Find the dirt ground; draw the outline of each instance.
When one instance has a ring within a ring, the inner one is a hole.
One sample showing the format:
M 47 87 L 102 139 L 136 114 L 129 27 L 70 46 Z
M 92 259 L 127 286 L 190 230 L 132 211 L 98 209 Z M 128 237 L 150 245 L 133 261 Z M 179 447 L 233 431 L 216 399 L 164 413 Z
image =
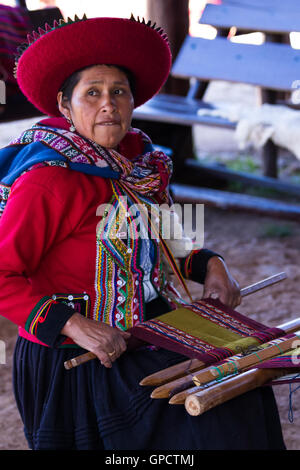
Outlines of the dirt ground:
M 280 283 L 245 298 L 238 311 L 270 326 L 275 326 L 298 317 L 300 313 L 300 291 L 299 287 L 300 277 L 299 255 L 300 239 L 300 225 L 295 222 L 285 221 L 251 214 L 223 211 L 205 207 L 205 246 L 214 249 L 223 255 L 231 271 L 242 287 L 284 270 L 289 278 Z M 0 364 L 0 450 L 21 450 L 28 448 L 23 434 L 22 425 L 14 400 L 11 379 L 13 348 L 17 332 L 15 326 L 8 321 L 0 317 L 0 339 L 6 343 L 6 364 Z M 279 385 L 274 388 L 280 414 L 286 446 L 290 450 L 300 450 L 300 390 L 292 395 L 293 413 L 293 422 L 289 422 L 289 396 L 290 390 L 288 385 Z M 206 158 L 213 153 L 230 159 L 237 151 L 236 145 L 229 131 L 198 129 L 195 135 L 196 146 L 200 156 Z M 1 147 L 24 128 L 24 123 L 0 125 L 0 145 Z M 251 100 L 252 89 L 238 88 L 238 99 Z M 214 96 L 228 94 L 226 88 L 218 87 Z

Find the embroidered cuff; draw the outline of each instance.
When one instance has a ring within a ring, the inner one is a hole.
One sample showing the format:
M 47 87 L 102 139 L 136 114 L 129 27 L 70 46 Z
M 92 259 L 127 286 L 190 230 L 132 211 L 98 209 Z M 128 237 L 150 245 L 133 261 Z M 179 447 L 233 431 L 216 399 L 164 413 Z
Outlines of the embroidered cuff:
M 180 267 L 182 275 L 187 279 L 204 284 L 205 279 L 207 270 L 207 264 L 210 258 L 217 256 L 223 259 L 220 255 L 208 249 L 201 249 L 197 250 L 193 250 L 187 257 L 180 260 Z
M 31 334 L 44 343 L 51 347 L 58 347 L 66 338 L 65 336 L 60 334 L 60 332 L 67 321 L 75 312 L 73 308 L 63 303 L 58 302 L 50 297 L 43 297 L 34 308 L 28 318 L 25 327 L 26 331 Z

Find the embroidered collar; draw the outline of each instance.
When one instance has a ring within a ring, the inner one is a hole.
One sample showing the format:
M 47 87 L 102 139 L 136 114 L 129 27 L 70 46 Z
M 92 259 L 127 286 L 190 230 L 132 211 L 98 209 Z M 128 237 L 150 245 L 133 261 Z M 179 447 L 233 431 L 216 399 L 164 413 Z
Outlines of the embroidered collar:
M 106 178 L 119 179 L 126 186 L 139 194 L 147 196 L 159 195 L 160 201 L 169 202 L 168 186 L 172 171 L 172 160 L 162 152 L 154 150 L 150 139 L 141 131 L 137 129 L 131 129 L 120 145 L 120 150 L 129 156 L 132 147 L 135 156 L 131 159 L 115 150 L 108 150 L 76 133 L 69 131 L 66 127 L 63 119 L 54 119 L 53 123 L 56 127 L 50 126 L 52 119 L 38 123 L 26 130 L 6 147 L 0 151 L 0 212 L 4 210 L 10 192 L 10 188 L 17 178 L 26 172 L 42 166 L 52 166 L 57 165 L 90 174 Z M 140 142 L 140 153 L 136 155 L 137 147 L 132 144 Z

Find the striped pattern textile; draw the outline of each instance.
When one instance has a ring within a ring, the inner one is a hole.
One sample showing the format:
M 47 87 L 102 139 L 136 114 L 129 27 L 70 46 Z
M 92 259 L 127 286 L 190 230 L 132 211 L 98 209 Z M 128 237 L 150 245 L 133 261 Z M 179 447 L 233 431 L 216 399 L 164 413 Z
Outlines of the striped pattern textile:
M 42 323 L 46 319 L 49 312 L 51 308 L 51 305 L 57 303 L 56 301 L 49 297 L 43 297 L 31 313 L 26 323 L 26 330 L 31 334 L 36 335 L 36 333 L 39 323 Z
M 224 360 L 241 350 L 268 342 L 280 336 L 285 335 L 283 331 L 277 328 L 270 328 L 238 313 L 237 311 L 227 308 L 218 301 L 210 299 L 188 304 L 175 310 L 152 319 L 133 327 L 130 331 L 133 336 L 157 346 L 179 353 L 191 358 L 196 358 L 208 365 Z

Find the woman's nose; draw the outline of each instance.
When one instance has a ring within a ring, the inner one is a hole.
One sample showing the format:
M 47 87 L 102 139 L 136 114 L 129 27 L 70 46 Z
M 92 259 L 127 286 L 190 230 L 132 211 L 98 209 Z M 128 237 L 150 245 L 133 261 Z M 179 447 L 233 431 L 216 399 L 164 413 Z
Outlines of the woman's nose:
M 114 97 L 109 93 L 104 93 L 101 98 L 101 110 L 104 112 L 111 112 L 115 111 L 116 107 L 116 103 Z

